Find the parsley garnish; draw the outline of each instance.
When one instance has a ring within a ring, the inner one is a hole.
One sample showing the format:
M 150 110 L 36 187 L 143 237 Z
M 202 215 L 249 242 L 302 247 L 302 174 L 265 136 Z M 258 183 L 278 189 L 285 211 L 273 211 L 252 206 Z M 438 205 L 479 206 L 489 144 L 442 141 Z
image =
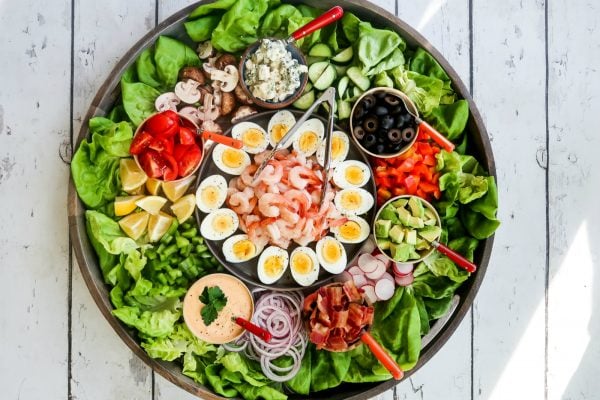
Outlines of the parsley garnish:
M 202 293 L 199 297 L 199 300 L 205 305 L 201 311 L 201 316 L 205 325 L 208 326 L 217 318 L 219 312 L 224 308 L 227 303 L 227 298 L 222 291 L 217 285 L 212 287 L 205 287 Z

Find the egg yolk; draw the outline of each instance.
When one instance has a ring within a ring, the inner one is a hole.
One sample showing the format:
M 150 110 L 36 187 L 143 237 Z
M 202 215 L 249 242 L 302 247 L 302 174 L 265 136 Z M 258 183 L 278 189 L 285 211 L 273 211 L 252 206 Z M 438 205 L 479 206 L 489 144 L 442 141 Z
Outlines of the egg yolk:
M 305 151 L 309 151 L 314 148 L 317 144 L 318 140 L 318 137 L 316 133 L 312 131 L 307 131 L 303 133 L 302 134 L 299 140 L 299 146 L 300 150 Z
M 343 153 L 345 149 L 345 144 L 343 140 L 338 136 L 334 136 L 332 139 L 331 146 L 331 154 L 333 159 L 336 159 L 340 158 Z
M 345 175 L 346 181 L 353 185 L 359 185 L 363 182 L 364 176 L 364 172 L 360 167 L 355 165 L 352 165 L 345 169 Z
M 243 158 L 241 153 L 237 150 L 228 148 L 223 151 L 222 158 L 223 163 L 228 167 L 232 168 L 236 168 L 240 167 L 243 163 Z
M 208 186 L 204 188 L 203 189 L 201 193 L 201 198 L 203 203 L 210 207 L 216 204 L 218 200 L 219 195 L 219 191 L 217 187 L 215 186 Z
M 294 270 L 300 274 L 308 274 L 313 268 L 313 262 L 311 258 L 306 254 L 299 252 L 294 255 L 291 261 L 291 266 Z
M 212 222 L 212 226 L 215 231 L 220 233 L 228 231 L 233 225 L 233 221 L 230 215 L 216 215 L 213 220 Z
M 263 133 L 259 130 L 255 128 L 253 128 L 246 130 L 242 135 L 242 141 L 246 146 L 251 147 L 256 147 L 260 146 L 260 145 L 263 140 Z
M 283 269 L 284 265 L 284 261 L 283 257 L 276 255 L 266 258 L 264 265 L 264 271 L 267 276 L 272 277 L 279 275 Z
M 289 127 L 285 124 L 280 123 L 278 124 L 273 125 L 271 132 L 272 137 L 274 142 L 277 143 L 281 140 L 284 135 L 289 131 Z
M 251 257 L 255 254 L 256 249 L 254 244 L 249 240 L 241 240 L 233 244 L 232 248 L 234 256 L 238 259 L 243 260 L 247 259 Z
M 348 191 L 343 193 L 341 197 L 341 203 L 343 208 L 347 210 L 355 210 L 359 208 L 362 202 L 362 199 L 359 193 L 354 191 Z
M 324 243 L 322 250 L 322 255 L 325 261 L 329 263 L 334 263 L 338 261 L 341 257 L 341 250 L 339 245 L 333 241 L 329 240 Z
M 339 227 L 339 232 L 340 236 L 348 240 L 355 240 L 359 238 L 361 233 L 361 229 L 359 224 L 354 221 L 348 221 Z

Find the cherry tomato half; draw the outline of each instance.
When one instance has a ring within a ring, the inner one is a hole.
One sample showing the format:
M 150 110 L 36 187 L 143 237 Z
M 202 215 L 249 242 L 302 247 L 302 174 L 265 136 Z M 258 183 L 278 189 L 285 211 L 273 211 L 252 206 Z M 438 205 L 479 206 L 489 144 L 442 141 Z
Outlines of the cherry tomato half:
M 179 117 L 174 111 L 168 110 L 163 112 L 159 113 L 148 119 L 144 125 L 144 129 L 151 134 L 155 136 L 159 135 L 163 135 L 169 137 L 171 137 L 178 133 L 179 127 Z
M 152 135 L 151 135 L 145 131 L 141 131 L 134 137 L 130 146 L 130 151 L 129 149 L 130 154 L 134 155 L 138 155 L 146 148 L 150 145 L 153 139 Z
M 183 127 L 183 126 L 179 128 L 179 143 L 183 145 L 191 145 L 196 143 L 195 140 L 196 135 L 194 131 L 187 127 Z
M 171 155 L 165 152 L 161 154 L 165 162 L 164 174 L 163 179 L 166 181 L 170 181 L 175 180 L 178 176 L 178 165 L 176 159 Z
M 142 168 L 147 175 L 152 178 L 159 178 L 163 176 L 163 171 L 165 168 L 165 162 L 158 152 L 150 149 L 147 149 L 140 155 L 138 159 Z
M 184 177 L 189 175 L 196 167 L 201 161 L 202 157 L 202 152 L 199 146 L 195 145 L 189 145 L 187 150 L 181 157 L 177 158 L 178 162 L 178 172 L 180 177 Z

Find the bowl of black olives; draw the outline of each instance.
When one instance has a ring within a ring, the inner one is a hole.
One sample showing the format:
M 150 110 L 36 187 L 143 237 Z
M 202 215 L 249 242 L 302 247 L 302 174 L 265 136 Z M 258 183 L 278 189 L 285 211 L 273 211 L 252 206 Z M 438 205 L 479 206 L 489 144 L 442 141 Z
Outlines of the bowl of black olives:
M 392 88 L 378 87 L 365 92 L 355 103 L 352 109 L 350 117 L 350 129 L 353 139 L 362 150 L 373 157 L 388 158 L 397 156 L 408 150 L 416 140 L 418 128 L 418 112 L 414 105 L 403 92 Z

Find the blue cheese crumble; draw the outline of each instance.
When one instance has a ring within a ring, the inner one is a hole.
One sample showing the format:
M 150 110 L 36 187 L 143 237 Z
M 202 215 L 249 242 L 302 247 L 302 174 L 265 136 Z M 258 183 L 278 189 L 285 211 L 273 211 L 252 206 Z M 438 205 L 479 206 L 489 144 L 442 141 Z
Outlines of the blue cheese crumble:
M 296 92 L 301 84 L 301 74 L 308 71 L 307 66 L 299 63 L 286 48 L 285 42 L 281 40 L 275 40 L 263 39 L 254 53 L 246 60 L 244 78 L 246 84 L 253 96 L 261 100 L 272 102 L 281 102 Z

